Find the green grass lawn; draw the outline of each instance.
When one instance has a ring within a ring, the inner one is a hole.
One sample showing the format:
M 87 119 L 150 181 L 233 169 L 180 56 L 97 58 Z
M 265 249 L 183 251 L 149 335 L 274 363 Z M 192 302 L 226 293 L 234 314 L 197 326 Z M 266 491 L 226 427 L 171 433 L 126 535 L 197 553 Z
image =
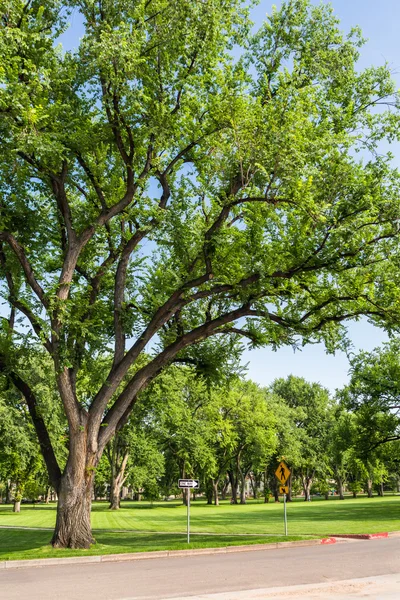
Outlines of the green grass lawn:
M 371 533 L 400 530 L 400 496 L 389 496 L 382 498 L 373 498 L 316 500 L 308 503 L 297 501 L 288 504 L 288 538 L 280 537 L 283 533 L 283 504 L 250 502 L 246 505 L 233 506 L 223 502 L 219 507 L 207 506 L 202 499 L 191 503 L 191 532 L 199 534 L 209 533 L 214 535 L 193 535 L 191 547 L 212 547 L 252 543 L 262 543 L 288 539 L 300 539 L 307 536 L 322 537 L 335 534 L 358 533 Z M 184 534 L 186 527 L 186 507 L 174 501 L 166 503 L 124 502 L 120 511 L 108 511 L 106 503 L 94 503 L 92 514 L 92 523 L 97 543 L 90 551 L 53 550 L 48 544 L 51 533 L 47 531 L 12 530 L 0 529 L 0 560 L 8 559 L 59 556 L 71 556 L 81 554 L 98 554 L 188 548 Z M 21 514 L 13 514 L 11 506 L 0 505 L 0 526 L 52 528 L 55 521 L 55 505 L 22 506 Z M 243 534 L 254 534 L 243 538 Z
M 185 535 L 169 534 L 162 535 L 153 533 L 147 534 L 95 531 L 96 543 L 88 550 L 54 550 L 49 544 L 51 534 L 47 531 L 17 530 L 8 530 L 2 529 L 0 533 L 0 560 L 7 560 L 64 557 L 113 554 L 163 550 L 175 550 L 214 547 L 222 547 L 235 545 L 268 543 L 286 541 L 304 540 L 304 536 L 290 536 L 286 537 L 278 536 L 244 538 L 236 536 L 192 536 L 190 545 L 187 544 Z

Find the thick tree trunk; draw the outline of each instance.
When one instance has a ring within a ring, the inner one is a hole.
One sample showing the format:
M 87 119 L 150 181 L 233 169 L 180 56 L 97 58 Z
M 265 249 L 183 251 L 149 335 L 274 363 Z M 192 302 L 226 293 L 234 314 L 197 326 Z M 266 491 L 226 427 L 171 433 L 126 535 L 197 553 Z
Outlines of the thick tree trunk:
M 51 543 L 56 548 L 75 548 L 88 549 L 95 541 L 92 535 L 91 528 L 91 516 L 90 518 L 93 478 L 92 473 L 85 475 L 85 470 L 81 468 L 80 473 L 71 473 L 67 465 L 66 472 L 62 477 L 58 497 L 57 516 L 55 529 Z
M 120 508 L 120 486 L 115 482 L 114 481 L 112 492 L 111 490 L 110 496 L 110 500 L 109 509 L 112 510 L 119 510 Z
M 20 513 L 21 505 L 21 501 L 17 500 L 15 502 L 14 500 L 13 512 L 16 513 Z
M 51 488 L 50 485 L 47 489 L 46 497 L 45 499 L 45 503 L 48 504 L 50 503 L 51 493 Z
M 70 432 L 70 444 L 68 461 L 57 487 L 58 498 L 56 524 L 51 542 L 54 548 L 66 548 L 87 549 L 95 542 L 91 530 L 91 515 L 90 517 L 95 468 L 100 458 L 93 452 L 88 452 L 87 439 L 87 430 L 83 424 L 76 430 Z

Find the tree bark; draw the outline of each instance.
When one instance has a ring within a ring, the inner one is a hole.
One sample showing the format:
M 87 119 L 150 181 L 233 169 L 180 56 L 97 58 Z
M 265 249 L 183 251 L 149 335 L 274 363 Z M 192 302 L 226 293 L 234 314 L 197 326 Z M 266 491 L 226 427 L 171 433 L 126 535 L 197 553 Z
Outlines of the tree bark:
M 304 494 L 304 501 L 309 501 L 311 500 L 311 496 L 310 492 L 312 484 L 313 478 L 312 476 L 303 476 L 302 479 Z
M 250 481 L 252 490 L 253 498 L 255 500 L 257 500 L 258 495 L 258 491 L 261 483 L 261 479 L 259 475 L 255 475 L 254 473 L 251 473 L 250 477 Z
M 13 511 L 15 513 L 20 513 L 21 505 L 21 501 L 17 500 L 15 502 L 14 500 Z
M 120 508 L 120 486 L 114 480 L 112 489 L 110 495 L 110 500 L 109 509 L 112 510 L 119 510 Z
M 83 413 L 80 426 L 70 426 L 70 438 L 69 457 L 58 487 L 58 499 L 56 523 L 54 532 L 51 542 L 54 548 L 66 548 L 87 549 L 95 542 L 91 530 L 91 507 L 95 469 L 100 458 L 88 445 L 88 429 L 82 424 L 86 421 Z
M 67 466 L 66 471 L 61 480 L 58 500 L 56 524 L 55 529 L 51 542 L 54 548 L 71 548 L 88 549 L 95 541 L 92 535 L 91 528 L 91 504 L 93 481 L 93 474 L 82 469 L 78 473 Z
M 344 500 L 343 483 L 343 481 L 341 477 L 337 475 L 336 478 L 338 488 L 338 492 L 340 500 Z
M 221 498 L 222 500 L 226 500 L 227 488 L 228 490 L 229 482 L 229 477 L 227 477 L 225 476 L 224 484 L 223 484 L 221 492 Z
M 240 477 L 240 504 L 246 504 L 246 477 L 245 473 L 241 470 L 239 471 Z
M 126 478 L 125 477 L 125 473 L 127 462 L 129 457 L 129 453 L 125 453 L 121 465 L 120 465 L 117 473 L 113 475 L 110 493 L 110 504 L 109 509 L 114 510 L 119 510 L 120 506 L 121 494 L 121 490 Z M 117 467 L 117 465 L 114 466 Z
M 214 480 L 213 483 L 214 504 L 216 506 L 220 505 L 219 504 L 218 485 L 218 480 Z
M 273 486 L 272 491 L 273 491 L 274 499 L 275 502 L 278 503 L 280 502 L 279 496 L 279 492 L 278 485 L 276 478 L 274 476 L 272 486 Z
M 208 505 L 212 505 L 213 499 L 213 481 L 211 478 L 207 480 L 206 489 L 207 506 Z
M 234 504 L 238 504 L 237 496 L 238 492 L 238 482 L 237 478 L 233 473 L 232 471 L 229 471 L 229 478 L 231 486 L 231 492 L 232 496 L 231 503 Z

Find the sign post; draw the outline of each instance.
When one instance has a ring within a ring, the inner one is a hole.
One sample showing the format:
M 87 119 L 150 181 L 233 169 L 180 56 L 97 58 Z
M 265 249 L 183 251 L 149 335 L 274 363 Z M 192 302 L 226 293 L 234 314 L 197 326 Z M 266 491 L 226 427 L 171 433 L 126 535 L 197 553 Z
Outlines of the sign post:
M 199 488 L 199 480 L 187 479 L 178 479 L 178 488 L 187 490 L 187 543 L 190 544 L 190 489 L 192 488 L 196 489 Z
M 284 522 L 285 536 L 289 535 L 288 534 L 287 527 L 287 520 L 286 503 L 286 493 L 283 494 L 284 504 Z
M 190 544 L 190 494 L 190 488 L 187 488 L 187 492 L 186 490 L 187 496 L 187 543 Z
M 282 460 L 275 472 L 276 477 L 280 480 L 281 484 L 279 491 L 283 495 L 284 505 L 284 524 L 285 536 L 289 535 L 288 534 L 287 529 L 287 521 L 286 500 L 286 496 L 289 491 L 289 486 L 285 485 L 285 484 L 289 477 L 291 473 L 290 469 L 287 466 Z

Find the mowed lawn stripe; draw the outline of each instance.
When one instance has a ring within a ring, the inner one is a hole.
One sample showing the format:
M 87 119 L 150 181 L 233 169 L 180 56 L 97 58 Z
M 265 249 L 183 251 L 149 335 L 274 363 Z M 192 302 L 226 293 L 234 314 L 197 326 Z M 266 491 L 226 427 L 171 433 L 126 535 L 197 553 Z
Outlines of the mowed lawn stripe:
M 333 499 L 308 502 L 296 501 L 288 504 L 288 521 L 289 535 L 324 535 L 354 533 L 375 533 L 383 531 L 400 530 L 400 496 L 387 496 L 383 498 L 347 498 L 343 501 Z M 206 505 L 202 499 L 191 504 L 191 528 L 193 532 L 244 534 L 283 534 L 283 505 L 272 503 L 265 504 L 251 501 L 247 504 L 234 506 L 224 502 L 218 507 Z M 94 530 L 119 530 L 178 533 L 186 530 L 186 507 L 179 502 L 157 503 L 147 503 L 123 502 L 120 511 L 108 511 L 107 503 L 93 503 L 92 524 Z M 23 506 L 20 514 L 13 514 L 11 506 L 1 505 L 0 510 L 0 525 L 34 527 L 53 527 L 55 522 L 55 505 Z

